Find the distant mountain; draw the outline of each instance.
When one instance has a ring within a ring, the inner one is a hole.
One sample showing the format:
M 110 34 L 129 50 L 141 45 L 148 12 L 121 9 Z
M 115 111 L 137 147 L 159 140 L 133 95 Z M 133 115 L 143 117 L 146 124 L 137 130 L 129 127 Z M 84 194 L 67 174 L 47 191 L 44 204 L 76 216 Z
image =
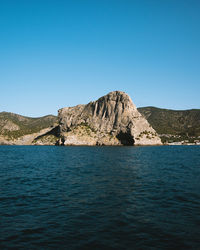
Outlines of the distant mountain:
M 35 118 L 27 117 L 12 113 L 8 112 L 1 112 L 0 115 L 0 136 L 5 138 L 8 140 L 14 140 L 25 135 L 36 133 L 44 129 L 54 127 L 57 122 L 57 117 L 52 115 L 48 115 L 43 117 Z
M 153 107 L 141 107 L 143 108 L 138 108 L 138 110 L 148 121 L 151 125 L 162 138 L 164 142 L 169 140 L 171 141 L 175 141 L 188 140 L 192 142 L 197 139 L 200 135 L 200 109 L 182 110 L 174 110 L 164 109 Z

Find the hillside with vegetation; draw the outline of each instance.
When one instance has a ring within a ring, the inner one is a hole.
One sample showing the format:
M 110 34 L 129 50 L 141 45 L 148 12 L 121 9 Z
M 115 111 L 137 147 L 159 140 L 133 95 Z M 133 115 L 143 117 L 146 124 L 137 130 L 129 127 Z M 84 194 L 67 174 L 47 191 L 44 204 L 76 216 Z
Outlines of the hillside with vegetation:
M 182 110 L 176 110 L 162 109 L 154 107 L 143 107 L 137 109 L 148 121 L 160 136 L 163 142 L 178 142 L 182 141 L 187 142 L 196 142 L 200 140 L 200 109 Z
M 142 107 L 137 110 L 145 117 L 161 138 L 163 143 L 171 143 L 175 142 L 190 143 L 200 143 L 200 109 L 184 110 L 174 110 L 164 109 L 153 107 Z M 0 144 L 4 144 L 4 139 L 8 142 L 19 140 L 25 136 L 25 144 L 27 139 L 32 141 L 31 143 L 36 144 L 44 145 L 48 144 L 55 145 L 58 140 L 58 117 L 51 115 L 35 118 L 27 117 L 12 113 L 8 112 L 0 112 Z M 33 140 L 32 139 L 29 135 L 33 135 Z M 19 141 L 19 144 L 22 143 L 24 142 Z
M 27 117 L 12 113 L 8 112 L 1 112 L 0 115 L 0 135 L 5 138 L 9 140 L 14 140 L 25 135 L 36 133 L 44 129 L 52 127 L 52 128 L 56 126 L 57 122 L 57 117 L 52 115 L 48 115 L 43 117 L 35 118 Z

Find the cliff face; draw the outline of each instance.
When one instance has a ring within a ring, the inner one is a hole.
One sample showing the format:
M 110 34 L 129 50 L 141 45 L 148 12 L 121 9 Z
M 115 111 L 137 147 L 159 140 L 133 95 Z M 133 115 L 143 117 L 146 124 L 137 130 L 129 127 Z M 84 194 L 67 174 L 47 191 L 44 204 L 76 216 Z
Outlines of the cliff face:
M 161 144 L 161 141 L 153 128 L 149 124 L 145 118 L 140 114 L 130 98 L 126 93 L 119 91 L 114 91 L 98 99 L 97 101 L 91 102 L 86 105 L 78 105 L 74 107 L 63 108 L 58 111 L 60 141 L 58 142 L 62 145 L 150 145 Z

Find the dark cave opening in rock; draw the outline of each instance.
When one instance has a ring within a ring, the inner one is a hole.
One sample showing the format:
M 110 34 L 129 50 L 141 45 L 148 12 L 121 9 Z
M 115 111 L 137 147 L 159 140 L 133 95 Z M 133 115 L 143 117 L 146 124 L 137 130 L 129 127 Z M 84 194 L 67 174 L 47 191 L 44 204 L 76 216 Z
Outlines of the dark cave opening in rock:
M 135 142 L 133 136 L 128 133 L 123 133 L 122 131 L 116 136 L 119 141 L 120 141 L 122 145 L 131 146 L 133 146 Z

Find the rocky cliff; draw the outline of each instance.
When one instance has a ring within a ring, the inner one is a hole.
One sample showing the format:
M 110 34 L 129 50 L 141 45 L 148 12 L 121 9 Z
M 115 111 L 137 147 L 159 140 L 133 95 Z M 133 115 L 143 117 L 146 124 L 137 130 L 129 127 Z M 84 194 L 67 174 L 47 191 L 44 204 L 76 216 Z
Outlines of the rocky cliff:
M 114 91 L 98 99 L 97 101 L 91 102 L 86 105 L 79 105 L 72 107 L 63 108 L 58 111 L 59 127 L 59 134 L 60 138 L 59 143 L 61 145 L 157 145 L 161 144 L 161 141 L 153 128 L 149 124 L 145 118 L 140 114 L 130 98 L 126 93 L 119 91 Z

